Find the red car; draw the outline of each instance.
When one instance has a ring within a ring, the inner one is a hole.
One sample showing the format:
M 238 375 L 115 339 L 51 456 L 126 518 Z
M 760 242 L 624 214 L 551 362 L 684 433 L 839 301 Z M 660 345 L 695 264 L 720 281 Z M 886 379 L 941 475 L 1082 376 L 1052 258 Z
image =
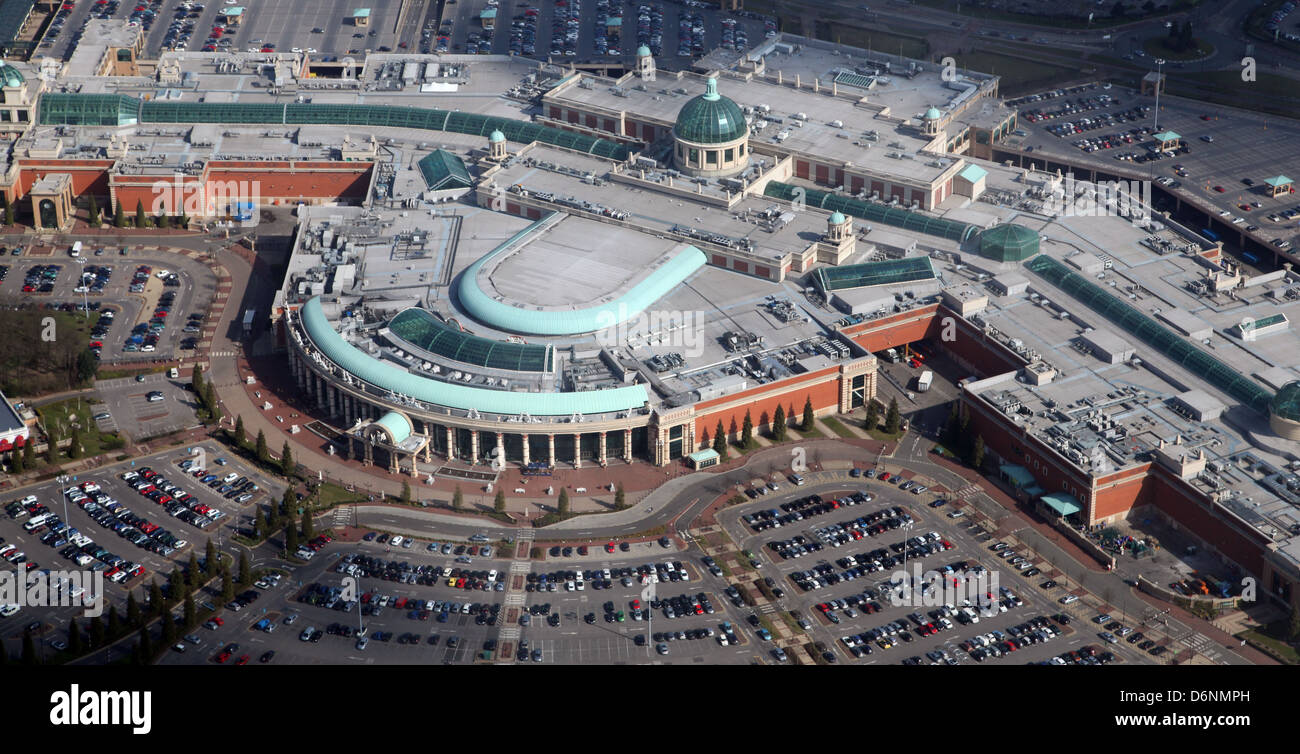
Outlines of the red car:
M 214 657 L 214 662 L 218 664 L 224 664 L 230 658 L 230 653 L 223 651 Z
M 249 655 L 241 655 L 235 663 L 235 665 L 246 665 L 250 659 Z
M 880 474 L 879 479 L 886 482 L 888 480 L 893 476 L 888 472 Z
M 635 598 L 630 601 L 630 607 L 634 610 L 639 610 L 641 606 L 640 600 Z
M 1221 186 L 1216 184 L 1213 188 L 1216 192 L 1223 193 L 1225 192 L 1225 189 Z
M 607 553 L 614 553 L 616 548 L 614 542 L 608 542 L 605 547 Z

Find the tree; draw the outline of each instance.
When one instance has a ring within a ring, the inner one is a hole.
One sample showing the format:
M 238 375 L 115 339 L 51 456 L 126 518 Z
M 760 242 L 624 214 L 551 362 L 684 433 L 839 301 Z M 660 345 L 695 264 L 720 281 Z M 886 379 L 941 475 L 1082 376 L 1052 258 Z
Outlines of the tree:
M 1117 0 L 1112 7 L 1110 15 L 1115 18 L 1119 18 L 1124 15 L 1125 11 L 1123 0 Z
M 127 222 L 123 206 L 121 200 L 119 199 L 116 205 L 113 222 L 115 228 L 126 228 Z
M 3 197 L 3 224 L 6 226 L 12 226 L 15 220 L 14 215 L 14 209 L 7 194 L 0 194 L 0 197 Z
M 165 611 L 162 616 L 160 628 L 161 632 L 160 640 L 163 646 L 169 646 L 175 642 L 175 621 L 169 610 Z
M 76 617 L 70 618 L 68 629 L 68 651 L 71 655 L 76 656 L 80 655 L 82 651 L 82 641 L 81 632 L 76 621 Z
M 719 420 L 715 429 L 713 441 L 713 450 L 719 454 L 722 458 L 726 458 L 727 448 L 727 443 L 725 431 L 721 420 Z
M 300 524 L 301 531 L 304 538 L 310 540 L 314 535 L 314 522 L 310 511 L 305 507 L 301 515 Z
M 494 500 L 494 509 L 496 513 L 503 514 L 506 512 L 506 500 L 504 492 L 502 489 L 497 489 Z
M 47 448 L 46 457 L 47 463 L 54 465 L 58 463 L 59 459 L 58 440 L 57 436 L 52 430 L 47 433 Z
M 874 399 L 867 402 L 864 424 L 864 428 L 869 431 L 875 431 L 878 427 L 880 418 L 879 413 L 879 405 Z
M 1292 641 L 1296 641 L 1300 640 L 1300 606 L 1293 604 L 1289 620 L 1289 634 Z
M 78 353 L 76 365 L 76 378 L 79 383 L 86 383 L 93 379 L 97 373 L 99 363 L 90 349 L 86 348 Z
M 210 537 L 206 542 L 205 551 L 205 576 L 209 578 L 216 573 L 218 566 L 218 558 L 215 547 Z
M 284 529 L 285 535 L 285 553 L 295 553 L 299 548 L 299 540 L 297 528 L 294 522 L 291 519 L 286 525 Z
M 157 227 L 160 229 L 168 229 L 170 225 L 170 218 L 165 212 L 160 214 L 157 220 Z
M 561 488 L 557 502 L 557 512 L 562 516 L 568 516 L 570 504 L 568 493 L 566 488 Z
M 105 638 L 105 628 L 103 620 L 97 616 L 91 619 L 89 629 L 89 644 L 92 649 L 100 647 L 104 644 Z
M 155 616 L 161 615 L 165 613 L 165 605 L 161 587 L 156 578 L 152 580 L 150 591 L 149 609 L 151 614 Z
M 91 227 L 98 228 L 102 226 L 102 218 L 97 203 L 96 197 L 92 194 L 89 198 L 88 223 Z
M 22 461 L 24 468 L 33 468 L 35 461 L 35 444 L 30 436 L 24 444 L 22 455 Z
M 217 423 L 219 420 L 218 403 L 214 385 L 211 381 L 207 381 L 204 386 L 204 390 L 201 399 L 201 403 L 210 423 Z
M 259 429 L 258 435 L 256 439 L 256 447 L 255 451 L 258 460 L 263 463 L 269 462 L 269 451 L 267 447 L 267 443 L 264 431 Z
M 192 548 L 190 555 L 186 580 L 187 587 L 197 587 L 201 581 L 200 570 L 198 563 L 198 558 L 196 550 Z
M 810 396 L 808 396 L 805 403 L 800 428 L 800 432 L 810 432 L 814 429 L 815 423 L 815 415 Z
M 185 598 L 183 612 L 184 624 L 187 630 L 193 628 L 197 622 L 197 618 L 196 607 L 194 601 L 193 593 L 187 593 Z
M 741 447 L 748 449 L 754 446 L 755 441 L 753 435 L 753 422 L 750 411 L 747 410 L 742 423 L 742 431 L 740 443 Z
M 234 588 L 229 569 L 222 567 L 222 596 L 223 600 L 229 600 L 233 598 L 234 594 Z
M 174 566 L 168 580 L 168 587 L 165 605 L 170 606 L 175 604 L 181 600 L 182 595 L 186 593 L 185 582 L 185 578 L 182 571 L 178 566 Z
M 282 472 L 286 477 L 293 475 L 296 468 L 296 465 L 293 459 L 291 449 L 287 439 L 282 446 L 280 463 Z
M 235 429 L 235 442 L 238 447 L 243 448 L 246 442 L 246 432 L 244 423 L 242 419 L 242 415 L 238 416 L 237 417 Z
M 38 664 L 34 640 L 30 630 L 24 630 L 21 654 L 21 664 L 25 666 L 34 666 Z
M 68 451 L 68 457 L 75 460 L 80 458 L 82 454 L 81 449 L 80 430 L 74 427 L 70 436 L 70 441 Z
M 116 637 L 120 633 L 122 628 L 120 619 L 118 615 L 116 605 L 110 605 L 108 614 L 108 618 L 106 626 L 107 635 L 111 637 Z
M 15 451 L 11 453 L 10 462 L 10 467 L 11 473 L 15 475 L 20 474 L 24 471 L 23 458 L 23 454 L 19 452 Z
M 463 507 L 463 494 L 459 485 L 457 485 L 454 490 L 452 501 L 451 503 L 453 510 L 460 511 Z
M 616 487 L 614 502 L 615 508 L 618 510 L 622 510 L 627 508 L 625 491 L 622 483 L 619 482 Z
M 142 200 L 138 200 L 135 215 L 135 226 L 139 229 L 143 229 L 149 226 L 149 222 L 145 212 Z
M 894 434 L 899 431 L 901 423 L 901 415 L 896 398 L 892 398 L 886 414 L 884 431 L 888 434 Z
M 192 371 L 191 386 L 196 396 L 202 401 L 204 393 L 204 386 L 205 380 L 202 367 L 196 364 Z
M 134 627 L 138 625 L 140 621 L 140 612 L 138 604 L 135 597 L 134 592 L 129 592 L 126 603 L 126 623 L 128 627 Z
M 778 405 L 774 414 L 771 433 L 774 440 L 778 442 L 784 441 L 787 436 L 787 427 L 785 410 L 782 406 Z
M 985 453 L 985 440 L 980 434 L 975 440 L 971 456 L 971 464 L 977 471 L 983 467 Z
M 239 585 L 246 587 L 252 582 L 251 575 L 250 565 L 246 551 L 241 551 L 239 562 Z

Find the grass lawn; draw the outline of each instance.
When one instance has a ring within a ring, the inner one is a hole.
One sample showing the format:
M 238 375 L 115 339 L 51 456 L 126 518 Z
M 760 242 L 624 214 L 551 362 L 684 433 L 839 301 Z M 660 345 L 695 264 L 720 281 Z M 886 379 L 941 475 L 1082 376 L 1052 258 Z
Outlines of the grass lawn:
M 74 398 L 44 406 L 37 409 L 43 425 L 54 433 L 57 438 L 61 440 L 68 438 L 75 427 L 81 430 L 81 445 L 86 456 L 96 455 L 106 451 L 123 447 L 124 443 L 117 434 L 99 432 L 92 417 L 98 410 L 89 400 L 84 398 L 79 400 Z
M 1287 621 L 1280 621 L 1269 625 L 1260 630 L 1250 630 L 1240 633 L 1238 637 L 1268 648 L 1274 656 L 1291 665 L 1300 665 L 1300 652 L 1281 638 L 1285 633 L 1287 626 Z
M 796 427 L 792 430 L 797 432 L 799 436 L 805 439 L 826 438 L 825 434 L 815 427 L 812 430 L 805 431 Z
M 844 424 L 834 417 L 824 417 L 821 421 L 833 432 L 840 437 L 852 439 L 859 437 L 849 430 Z
M 1155 58 L 1163 58 L 1167 60 L 1196 60 L 1206 57 L 1214 52 L 1214 46 L 1204 40 L 1194 39 L 1195 46 L 1192 50 L 1182 51 L 1176 50 L 1166 44 L 1169 40 L 1165 37 L 1156 37 L 1145 41 L 1142 48 L 1151 56 Z
M 365 495 L 358 492 L 349 492 L 344 487 L 331 483 L 323 483 L 318 487 L 319 493 L 320 506 L 326 508 L 341 504 L 361 501 L 365 499 Z
M 1300 108 L 1294 96 L 1295 80 L 1276 74 L 1258 71 L 1256 81 L 1243 82 L 1239 71 L 1210 71 L 1184 74 L 1168 77 L 1167 86 L 1169 93 L 1213 103 L 1246 108 L 1291 117 L 1300 117 Z
M 1020 90 L 1032 88 L 1038 84 L 1045 86 L 1058 81 L 1078 75 L 1078 71 L 1061 66 L 1034 62 L 1021 58 L 990 52 L 970 52 L 962 55 L 958 61 L 960 67 L 1001 76 L 1000 88 Z
M 871 437 L 879 441 L 886 442 L 897 441 L 903 434 L 901 431 L 893 433 L 888 433 L 879 428 L 866 430 Z

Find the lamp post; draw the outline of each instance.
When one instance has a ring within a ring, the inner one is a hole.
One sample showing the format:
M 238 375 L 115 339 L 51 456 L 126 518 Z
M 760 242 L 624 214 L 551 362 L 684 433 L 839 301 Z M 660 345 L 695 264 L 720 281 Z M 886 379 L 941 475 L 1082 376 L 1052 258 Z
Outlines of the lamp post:
M 64 514 L 63 521 L 65 525 L 70 525 L 67 510 L 67 505 L 66 484 L 69 480 L 68 476 L 64 474 L 59 474 L 56 479 L 60 485 L 61 495 L 63 503 L 63 510 Z
M 1153 131 L 1158 133 L 1159 99 L 1160 92 L 1163 87 L 1162 67 L 1165 62 L 1164 58 L 1157 58 L 1155 62 L 1157 66 L 1157 74 L 1154 118 L 1153 123 Z

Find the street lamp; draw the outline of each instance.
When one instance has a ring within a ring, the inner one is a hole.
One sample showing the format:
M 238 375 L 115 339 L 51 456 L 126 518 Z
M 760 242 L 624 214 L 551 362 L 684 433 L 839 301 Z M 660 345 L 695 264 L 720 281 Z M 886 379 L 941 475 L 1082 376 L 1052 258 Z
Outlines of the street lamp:
M 79 280 L 83 295 L 83 315 L 88 316 L 88 306 L 87 289 L 85 277 L 86 274 L 84 270 L 86 261 L 85 257 L 78 257 L 76 260 L 81 268 Z
M 69 479 L 68 475 L 59 474 L 56 479 L 60 485 L 64 516 L 63 519 L 64 524 L 70 526 L 70 522 L 67 510 L 67 498 L 65 486 Z
M 1157 74 L 1155 104 L 1155 110 L 1153 124 L 1153 131 L 1158 133 L 1159 101 L 1160 92 L 1163 87 L 1162 67 L 1165 62 L 1164 58 L 1157 58 L 1155 62 L 1157 66 Z

